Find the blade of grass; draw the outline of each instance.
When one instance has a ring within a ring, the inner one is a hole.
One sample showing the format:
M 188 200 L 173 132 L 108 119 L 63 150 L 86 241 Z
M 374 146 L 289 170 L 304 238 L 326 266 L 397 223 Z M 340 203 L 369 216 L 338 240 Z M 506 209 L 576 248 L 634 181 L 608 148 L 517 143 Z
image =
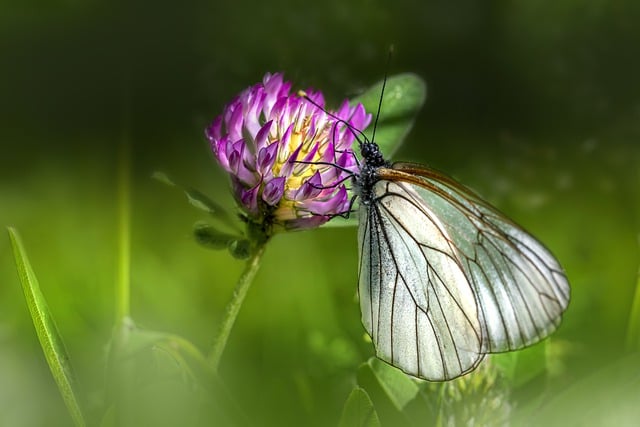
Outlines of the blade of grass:
M 20 279 L 29 311 L 39 340 L 49 367 L 70 414 L 76 426 L 86 426 L 80 404 L 77 386 L 68 354 L 45 299 L 40 289 L 39 284 L 28 259 L 20 237 L 16 230 L 10 227 L 8 230 Z
M 130 241 L 131 192 L 130 188 L 131 176 L 131 154 L 129 133 L 130 109 L 128 102 L 124 102 L 123 123 L 123 132 L 119 146 L 118 157 L 117 188 L 117 215 L 118 255 L 115 303 L 115 321 L 116 325 L 129 316 L 130 312 Z
M 634 296 L 631 307 L 629 317 L 627 328 L 627 337 L 626 342 L 627 350 L 632 351 L 640 351 L 640 267 L 639 267 L 636 279 L 636 284 Z

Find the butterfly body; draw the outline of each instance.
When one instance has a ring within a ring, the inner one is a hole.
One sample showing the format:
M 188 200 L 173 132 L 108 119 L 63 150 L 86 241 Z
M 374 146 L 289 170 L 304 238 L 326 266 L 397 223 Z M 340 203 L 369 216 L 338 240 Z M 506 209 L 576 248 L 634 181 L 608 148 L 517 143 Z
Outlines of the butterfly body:
M 355 176 L 356 192 L 360 198 L 359 225 L 359 293 L 363 324 L 371 337 L 378 357 L 414 376 L 430 380 L 449 380 L 469 372 L 478 365 L 486 354 L 514 350 L 539 341 L 555 330 L 569 301 L 569 285 L 559 264 L 545 247 L 522 229 L 465 187 L 443 174 L 416 164 L 386 162 L 375 142 L 366 141 L 361 144 L 362 163 L 359 174 Z

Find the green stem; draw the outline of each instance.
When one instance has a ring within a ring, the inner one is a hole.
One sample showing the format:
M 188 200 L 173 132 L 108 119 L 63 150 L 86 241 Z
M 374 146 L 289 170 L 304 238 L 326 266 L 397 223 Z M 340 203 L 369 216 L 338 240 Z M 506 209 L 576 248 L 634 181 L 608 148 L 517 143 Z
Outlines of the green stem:
M 125 125 L 125 131 L 122 138 L 119 150 L 118 159 L 117 186 L 118 226 L 117 224 L 118 247 L 118 267 L 116 284 L 115 321 L 116 325 L 129 316 L 130 312 L 130 162 L 130 157 L 129 140 L 127 136 L 127 128 Z
M 627 330 L 627 350 L 632 351 L 640 350 L 640 269 L 639 269 L 636 281 L 636 286 L 628 321 Z
M 219 329 L 211 351 L 208 358 L 210 365 L 215 372 L 217 372 L 222 354 L 226 346 L 228 338 L 244 299 L 259 267 L 261 259 L 267 245 L 263 243 L 257 247 L 251 258 L 248 260 L 245 268 L 237 283 L 230 301 L 227 304 L 224 317 Z

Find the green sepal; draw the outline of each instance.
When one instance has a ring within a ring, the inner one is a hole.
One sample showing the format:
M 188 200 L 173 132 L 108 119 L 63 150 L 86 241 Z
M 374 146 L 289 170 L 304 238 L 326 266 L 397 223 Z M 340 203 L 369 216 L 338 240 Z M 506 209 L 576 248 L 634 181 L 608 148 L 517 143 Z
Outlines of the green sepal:
M 194 225 L 194 236 L 197 243 L 209 249 L 218 250 L 228 249 L 232 243 L 242 237 L 236 235 L 230 234 L 219 230 L 210 224 L 203 222 L 199 222 Z
M 252 253 L 252 249 L 251 242 L 246 239 L 238 239 L 230 242 L 228 249 L 231 255 L 235 258 L 241 260 L 245 260 L 249 258 Z

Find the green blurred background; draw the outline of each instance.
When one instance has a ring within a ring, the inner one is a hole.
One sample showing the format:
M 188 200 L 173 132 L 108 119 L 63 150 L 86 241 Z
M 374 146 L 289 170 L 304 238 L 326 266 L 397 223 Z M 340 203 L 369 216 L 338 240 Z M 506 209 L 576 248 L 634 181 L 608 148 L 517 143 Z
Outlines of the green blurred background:
M 91 406 L 99 408 L 107 342 L 112 330 L 117 263 L 116 150 L 123 140 L 130 142 L 133 154 L 132 259 L 132 316 L 139 326 L 181 334 L 206 350 L 244 263 L 197 246 L 190 235 L 193 222 L 205 217 L 187 204 L 181 194 L 149 178 L 158 169 L 232 207 L 225 176 L 216 168 L 202 130 L 234 95 L 269 71 L 281 71 L 300 88 L 322 88 L 331 105 L 356 95 L 385 75 L 387 46 L 396 46 L 389 73 L 412 71 L 426 79 L 429 97 L 410 136 L 395 158 L 423 162 L 449 173 L 476 190 L 540 238 L 560 259 L 572 285 L 572 301 L 563 324 L 552 340 L 562 350 L 547 394 L 560 396 L 534 420 L 574 421 L 580 425 L 614 418 L 640 405 L 640 399 L 621 378 L 632 379 L 640 391 L 640 358 L 630 350 L 640 339 L 628 340 L 629 317 L 638 277 L 640 154 L 640 3 L 634 0 L 556 1 L 397 1 L 247 2 L 195 1 L 182 3 L 78 0 L 2 2 L 0 17 L 0 225 L 14 225 L 21 234 Z M 334 425 L 354 383 L 356 367 L 374 353 L 363 337 L 356 297 L 357 236 L 354 229 L 324 229 L 274 237 L 234 329 L 220 370 L 247 421 L 256 425 Z M 25 304 L 7 238 L 0 239 L 0 426 L 69 425 L 70 421 L 41 352 Z M 170 387 L 158 393 L 167 413 L 183 404 Z M 149 397 L 138 405 L 159 405 Z M 171 426 L 170 416 L 158 420 Z M 543 388 L 533 384 L 532 395 Z

